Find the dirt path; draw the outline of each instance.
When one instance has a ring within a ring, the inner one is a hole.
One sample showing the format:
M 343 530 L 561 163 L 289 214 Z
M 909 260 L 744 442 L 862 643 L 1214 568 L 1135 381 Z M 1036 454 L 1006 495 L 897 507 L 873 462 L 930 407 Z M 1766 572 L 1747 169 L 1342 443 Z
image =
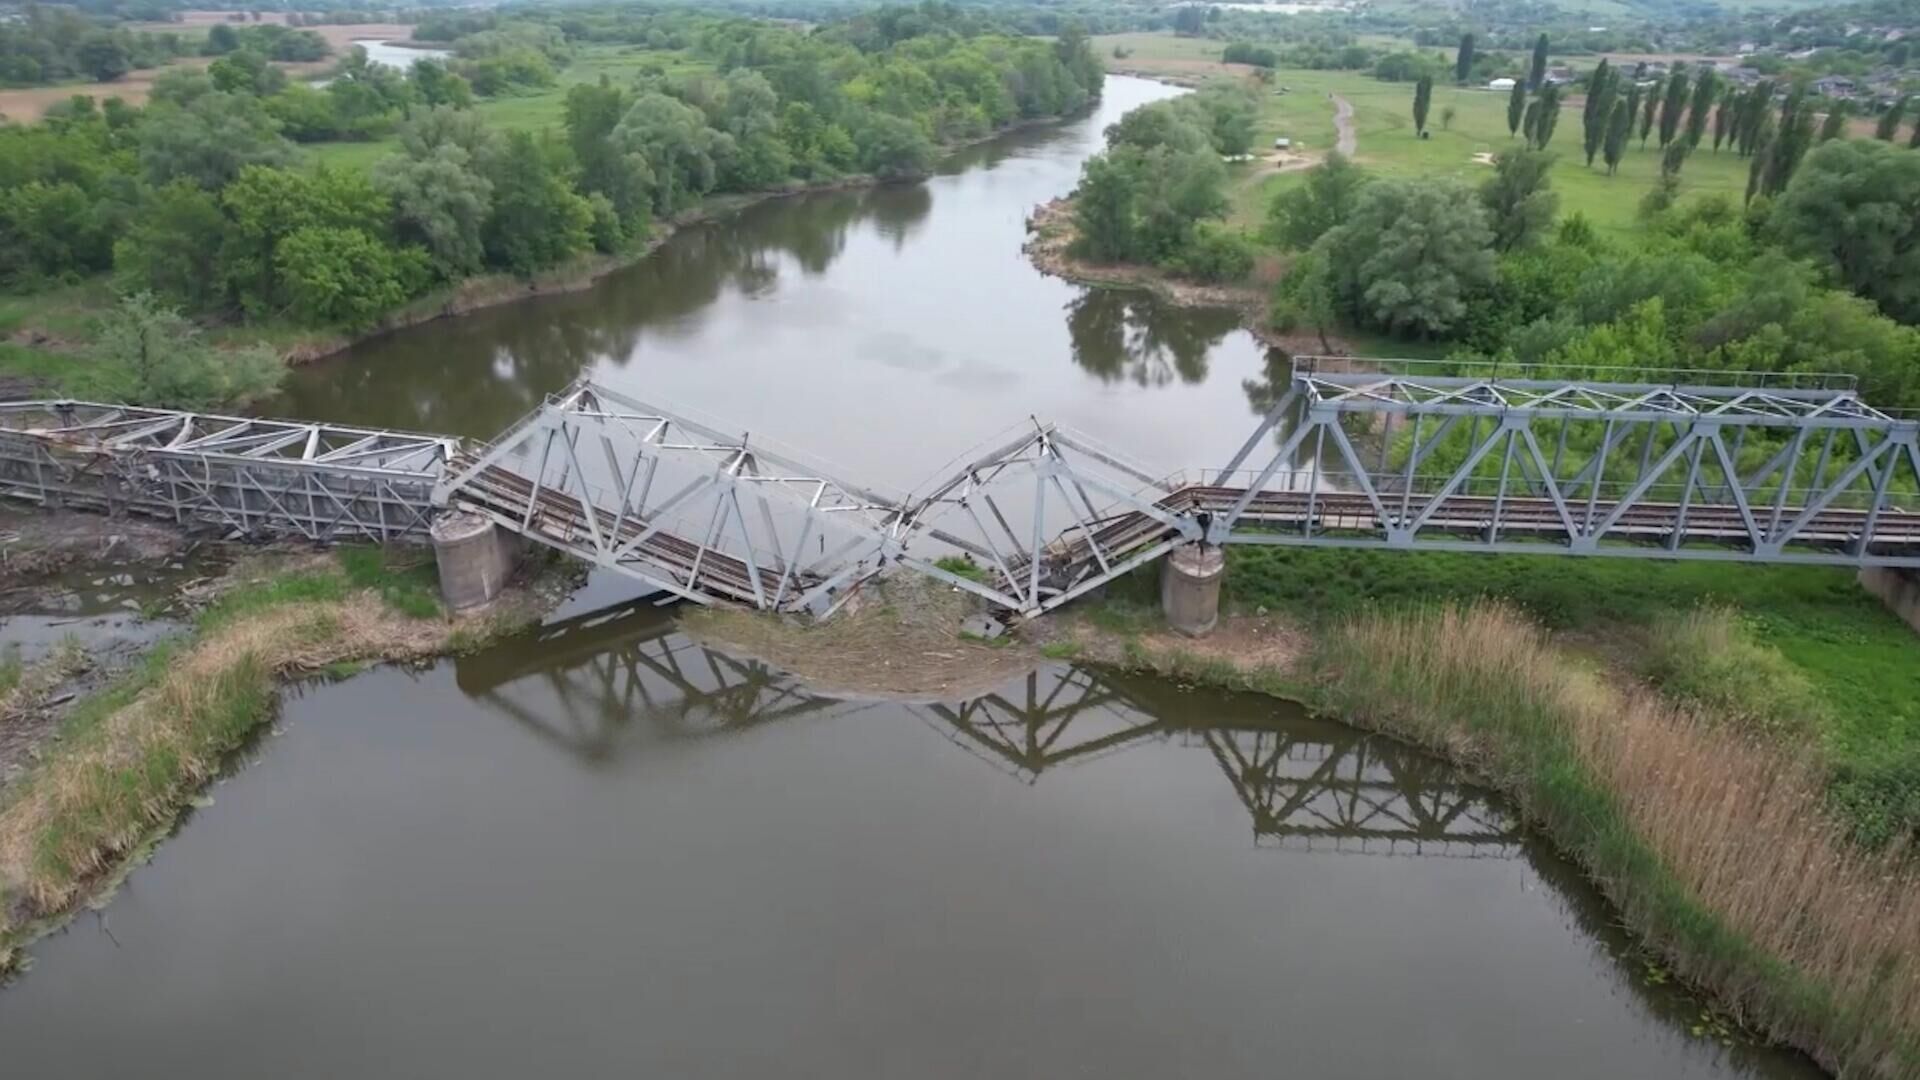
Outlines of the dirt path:
M 1352 104 L 1346 99 L 1338 95 L 1331 95 L 1336 107 L 1334 120 L 1337 134 L 1336 151 L 1351 159 L 1357 153 L 1357 134 L 1354 122 L 1354 110 Z

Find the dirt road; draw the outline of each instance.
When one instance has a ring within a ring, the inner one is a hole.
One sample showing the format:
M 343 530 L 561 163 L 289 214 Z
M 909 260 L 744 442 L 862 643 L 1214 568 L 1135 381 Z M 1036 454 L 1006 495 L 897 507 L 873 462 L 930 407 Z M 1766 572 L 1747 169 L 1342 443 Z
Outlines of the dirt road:
M 1334 121 L 1336 126 L 1337 138 L 1336 148 L 1339 153 L 1349 158 L 1353 157 L 1357 150 L 1357 134 L 1354 122 L 1354 109 L 1349 101 L 1337 95 L 1332 95 L 1336 110 Z

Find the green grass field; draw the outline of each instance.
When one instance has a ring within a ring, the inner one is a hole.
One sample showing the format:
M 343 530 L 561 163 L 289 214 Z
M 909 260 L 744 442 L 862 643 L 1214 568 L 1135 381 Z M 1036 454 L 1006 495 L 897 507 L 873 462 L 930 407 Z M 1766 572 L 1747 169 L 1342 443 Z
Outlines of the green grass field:
M 1363 73 L 1280 69 L 1265 94 L 1256 146 L 1270 147 L 1274 138 L 1284 135 L 1308 152 L 1323 153 L 1335 144 L 1333 93 L 1354 105 L 1359 163 L 1382 176 L 1449 178 L 1476 185 L 1491 169 L 1478 158 L 1518 145 L 1507 129 L 1507 94 L 1476 89 L 1436 88 L 1426 141 L 1416 137 L 1412 117 L 1413 84 L 1383 82 Z M 1582 212 L 1600 228 L 1622 232 L 1634 226 L 1640 201 L 1658 178 L 1661 154 L 1651 140 L 1645 150 L 1634 140 L 1617 176 L 1609 177 L 1599 162 L 1590 170 L 1584 163 L 1580 109 L 1577 103 L 1563 107 L 1550 148 L 1562 157 L 1553 172 L 1554 188 L 1561 194 L 1561 215 Z M 1219 64 L 1220 42 L 1161 34 L 1127 34 L 1096 38 L 1096 51 L 1112 66 L 1191 79 L 1243 77 L 1248 68 Z M 1687 163 L 1682 173 L 1682 200 L 1717 193 L 1739 199 L 1745 192 L 1748 161 L 1704 146 Z M 1263 162 L 1235 166 L 1232 221 L 1249 226 L 1260 222 L 1274 193 L 1301 182 L 1300 173 L 1277 173 Z M 1451 124 L 1443 126 L 1443 117 L 1450 106 L 1457 112 Z M 1130 54 L 1123 59 L 1112 59 L 1115 46 Z

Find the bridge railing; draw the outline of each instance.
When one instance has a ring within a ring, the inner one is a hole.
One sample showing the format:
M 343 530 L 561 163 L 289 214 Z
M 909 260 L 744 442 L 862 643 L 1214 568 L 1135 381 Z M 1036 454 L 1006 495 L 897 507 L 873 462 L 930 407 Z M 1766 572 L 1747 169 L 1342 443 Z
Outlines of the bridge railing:
M 1706 386 L 1734 389 L 1837 392 L 1858 391 L 1858 377 L 1847 373 L 1695 368 L 1665 366 L 1524 364 L 1491 360 L 1445 360 L 1309 355 L 1292 356 L 1292 370 L 1296 378 L 1306 375 L 1375 375 L 1414 378 L 1467 378 L 1497 381 L 1589 382 L 1653 386 Z

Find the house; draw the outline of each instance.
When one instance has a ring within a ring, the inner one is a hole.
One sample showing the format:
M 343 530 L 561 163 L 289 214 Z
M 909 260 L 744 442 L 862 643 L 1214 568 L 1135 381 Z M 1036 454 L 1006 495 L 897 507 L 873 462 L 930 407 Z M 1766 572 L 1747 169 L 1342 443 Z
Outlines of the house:
M 1814 93 L 1821 96 L 1838 99 L 1850 100 L 1858 94 L 1858 88 L 1853 79 L 1841 76 L 1828 76 L 1814 80 L 1810 87 Z
M 1488 89 L 1496 91 L 1505 91 L 1510 92 L 1516 86 L 1516 80 L 1512 78 L 1496 78 L 1488 83 Z
M 1275 149 L 1282 150 L 1287 150 L 1291 149 L 1292 143 L 1290 138 L 1286 137 L 1277 137 L 1273 144 Z
M 1545 75 L 1545 80 L 1551 83 L 1563 85 L 1571 83 L 1575 80 L 1575 74 L 1572 68 L 1563 66 L 1549 67 Z

